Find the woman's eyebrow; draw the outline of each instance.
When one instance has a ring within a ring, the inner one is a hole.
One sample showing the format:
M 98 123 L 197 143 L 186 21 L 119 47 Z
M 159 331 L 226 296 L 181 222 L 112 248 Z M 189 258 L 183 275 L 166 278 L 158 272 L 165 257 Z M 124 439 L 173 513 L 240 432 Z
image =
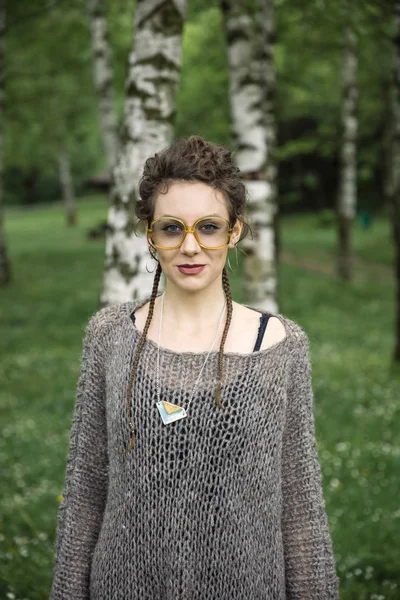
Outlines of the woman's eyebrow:
M 223 217 L 220 215 L 216 213 L 212 214 L 208 214 L 203 217 L 200 217 L 193 222 L 195 222 L 200 219 L 204 218 L 213 217 L 217 217 L 225 219 L 225 217 Z M 183 221 L 185 220 L 180 217 L 177 217 L 172 215 L 166 214 L 156 218 L 173 218 Z

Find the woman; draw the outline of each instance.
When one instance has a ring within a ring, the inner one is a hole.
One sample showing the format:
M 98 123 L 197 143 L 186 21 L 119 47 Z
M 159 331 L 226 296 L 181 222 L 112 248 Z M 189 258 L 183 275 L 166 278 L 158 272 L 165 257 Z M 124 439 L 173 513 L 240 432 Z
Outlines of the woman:
M 313 398 L 308 337 L 299 325 L 286 317 L 252 309 L 232 301 L 225 265 L 229 248 L 233 248 L 245 234 L 245 189 L 228 150 L 195 137 L 175 141 L 170 147 L 146 161 L 136 216 L 146 223 L 149 249 L 157 264 L 151 297 L 102 309 L 93 316 L 87 327 L 67 465 L 64 499 L 59 512 L 52 600 L 256 600 L 329 600 L 338 598 L 338 582 L 325 510 L 314 431 Z M 165 275 L 165 293 L 157 293 L 161 272 Z

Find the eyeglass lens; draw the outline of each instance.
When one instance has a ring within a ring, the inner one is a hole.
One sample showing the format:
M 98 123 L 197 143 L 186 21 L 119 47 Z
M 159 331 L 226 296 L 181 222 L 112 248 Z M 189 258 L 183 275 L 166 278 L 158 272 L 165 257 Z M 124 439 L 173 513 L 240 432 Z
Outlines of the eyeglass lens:
M 196 224 L 195 231 L 197 237 L 200 243 L 206 247 L 210 248 L 222 246 L 228 243 L 228 225 L 223 219 L 213 218 L 208 218 L 200 221 Z M 153 223 L 152 232 L 152 238 L 154 245 L 166 248 L 178 246 L 183 240 L 185 229 L 182 223 L 173 219 L 162 218 Z

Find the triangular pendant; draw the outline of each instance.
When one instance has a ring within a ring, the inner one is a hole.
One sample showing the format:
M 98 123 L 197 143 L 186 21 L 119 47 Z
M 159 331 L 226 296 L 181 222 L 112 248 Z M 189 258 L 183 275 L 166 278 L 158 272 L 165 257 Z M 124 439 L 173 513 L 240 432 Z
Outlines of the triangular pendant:
M 162 402 L 165 409 L 168 414 L 172 414 L 181 410 L 182 410 L 182 407 L 179 406 L 166 401 L 164 401 Z
M 184 408 L 174 404 L 165 401 L 157 402 L 157 407 L 159 411 L 164 424 L 168 424 L 183 418 L 187 416 Z

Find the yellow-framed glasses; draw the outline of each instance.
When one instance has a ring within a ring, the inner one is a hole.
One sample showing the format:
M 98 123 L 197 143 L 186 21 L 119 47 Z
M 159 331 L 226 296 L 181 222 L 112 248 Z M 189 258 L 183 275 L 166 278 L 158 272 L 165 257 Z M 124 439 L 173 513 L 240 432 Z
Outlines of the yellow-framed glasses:
M 172 217 L 163 217 L 153 220 L 147 230 L 148 236 L 153 245 L 157 248 L 162 249 L 175 249 L 180 247 L 186 238 L 187 233 L 192 233 L 200 247 L 207 249 L 217 249 L 222 248 L 228 245 L 230 240 L 233 229 L 230 225 L 228 221 L 220 217 L 211 216 L 198 219 L 192 226 L 188 226 L 182 220 Z

